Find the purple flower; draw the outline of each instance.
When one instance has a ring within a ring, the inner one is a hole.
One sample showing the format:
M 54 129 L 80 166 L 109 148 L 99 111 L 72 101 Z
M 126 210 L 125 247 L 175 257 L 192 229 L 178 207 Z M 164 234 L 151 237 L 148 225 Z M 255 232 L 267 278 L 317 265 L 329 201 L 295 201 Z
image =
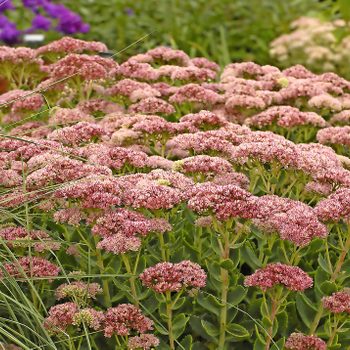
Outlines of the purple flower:
M 57 29 L 58 30 L 65 34 L 71 34 L 83 31 L 85 32 L 90 28 L 87 28 L 85 24 L 82 21 L 81 17 L 78 15 L 72 12 L 68 11 L 65 16 L 60 17 Z
M 47 2 L 46 1 L 43 5 L 44 10 L 45 10 L 48 15 L 54 18 L 62 18 L 71 14 L 71 11 L 61 4 L 54 4 Z
M 50 29 L 51 25 L 51 21 L 47 18 L 39 14 L 35 16 L 32 21 L 32 30 L 41 29 L 47 31 Z
M 8 25 L 0 29 L 0 40 L 5 42 L 5 43 L 10 45 L 15 43 L 18 42 L 21 32 L 18 30 L 17 29 L 15 25 L 14 24 L 12 25 Z
M 23 5 L 28 8 L 32 9 L 33 11 L 37 11 L 37 9 L 45 4 L 46 4 L 47 0 L 22 0 Z
M 11 0 L 7 0 L 9 1 L 0 1 L 0 12 L 5 12 L 3 11 L 10 10 L 15 9 L 15 8 Z

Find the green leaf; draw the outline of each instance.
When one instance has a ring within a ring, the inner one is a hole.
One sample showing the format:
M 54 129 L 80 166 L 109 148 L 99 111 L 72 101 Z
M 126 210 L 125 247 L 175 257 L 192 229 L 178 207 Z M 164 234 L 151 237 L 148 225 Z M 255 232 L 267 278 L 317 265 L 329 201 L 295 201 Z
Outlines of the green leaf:
M 329 295 L 337 291 L 337 287 L 335 283 L 334 282 L 326 281 L 320 285 L 320 289 L 325 295 Z
M 250 336 L 250 332 L 244 327 L 240 325 L 235 323 L 230 323 L 232 324 L 228 324 L 226 328 L 226 332 L 230 335 L 230 338 L 234 341 L 241 341 L 249 338 Z
M 241 250 L 242 257 L 245 262 L 254 269 L 260 268 L 261 267 L 261 263 L 260 261 L 255 254 L 252 248 L 247 244 L 243 246 L 243 247 Z
M 192 346 L 193 340 L 191 335 L 186 335 L 188 336 L 185 336 L 183 340 L 180 343 L 183 348 L 187 350 L 192 350 Z
M 220 262 L 220 267 L 229 271 L 234 269 L 235 267 L 233 262 L 229 259 L 225 259 Z
M 210 295 L 206 296 L 202 295 L 204 294 L 199 294 L 197 300 L 198 304 L 208 311 L 214 314 L 218 317 L 219 316 L 219 312 L 222 305 L 215 297 Z
M 173 310 L 177 310 L 183 306 L 187 299 L 184 297 L 180 297 L 182 298 L 179 298 L 173 306 L 172 308 Z
M 296 296 L 296 306 L 301 318 L 305 325 L 309 328 L 314 318 L 317 311 L 315 307 L 312 303 L 304 294 L 301 293 Z
M 219 334 L 219 327 L 216 326 L 210 322 L 205 320 L 201 320 L 201 322 L 202 326 L 208 335 L 212 337 L 217 337 Z
M 232 307 L 232 305 L 237 305 L 243 300 L 246 295 L 247 291 L 247 289 L 242 286 L 237 285 L 237 286 L 232 287 L 229 289 L 228 296 L 228 308 Z
M 189 317 L 182 313 L 175 316 L 173 320 L 173 334 L 175 339 L 179 338 L 183 333 L 189 320 Z
M 323 270 L 329 274 L 331 274 L 331 272 L 329 268 L 329 266 L 325 258 L 320 254 L 319 253 L 318 259 L 318 263 L 319 265 Z

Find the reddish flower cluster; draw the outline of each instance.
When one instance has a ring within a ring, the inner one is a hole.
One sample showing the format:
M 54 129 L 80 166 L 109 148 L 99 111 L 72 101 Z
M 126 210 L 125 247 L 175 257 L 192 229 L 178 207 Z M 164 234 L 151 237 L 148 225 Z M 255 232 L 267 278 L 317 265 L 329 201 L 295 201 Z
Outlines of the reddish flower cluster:
M 159 263 L 152 267 L 146 269 L 140 276 L 142 283 L 147 287 L 152 289 L 158 293 L 163 293 L 167 291 L 179 291 L 184 288 L 190 287 L 197 288 L 201 288 L 205 287 L 206 281 L 206 273 L 199 265 L 190 261 L 184 261 L 174 264 L 169 262 Z
M 333 313 L 340 313 L 344 312 L 350 314 L 350 293 L 349 289 L 345 289 L 342 291 L 333 293 L 331 296 L 325 297 L 322 298 L 323 307 Z
M 286 349 L 291 350 L 326 350 L 327 348 L 327 344 L 321 339 L 316 336 L 312 335 L 307 336 L 301 333 L 292 333 L 288 338 L 285 344 Z
M 248 287 L 255 286 L 260 288 L 263 290 L 274 287 L 276 285 L 282 284 L 288 289 L 294 291 L 302 291 L 309 288 L 313 286 L 313 281 L 311 277 L 301 269 L 297 266 L 293 266 L 285 265 L 281 263 L 269 263 L 266 267 L 259 269 L 249 276 L 245 278 L 244 285 Z
M 148 331 L 153 329 L 153 321 L 143 315 L 140 310 L 136 307 L 130 304 L 121 304 L 116 307 L 109 308 L 105 314 L 104 335 L 107 337 L 111 337 L 113 334 L 125 336 L 130 334 L 130 332 L 134 330 L 140 333 L 144 333 Z
M 3 263 L 3 267 L 7 274 L 16 278 L 45 277 L 54 277 L 58 275 L 60 271 L 59 267 L 45 259 L 37 257 L 20 257 L 17 261 L 9 263 Z M 0 276 L 3 278 L 5 274 L 1 272 Z

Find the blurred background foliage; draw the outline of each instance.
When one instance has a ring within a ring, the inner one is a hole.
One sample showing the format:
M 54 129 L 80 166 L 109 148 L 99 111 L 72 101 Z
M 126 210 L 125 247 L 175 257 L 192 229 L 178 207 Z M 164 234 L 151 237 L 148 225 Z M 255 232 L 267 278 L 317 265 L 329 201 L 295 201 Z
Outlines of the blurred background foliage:
M 184 50 L 192 56 L 201 55 L 212 59 L 223 65 L 233 61 L 253 60 L 261 64 L 266 64 L 270 62 L 269 51 L 269 43 L 278 36 L 289 31 L 290 22 L 303 15 L 329 17 L 333 16 L 335 2 L 331 0 L 220 0 L 150 0 L 144 1 L 122 0 L 67 0 L 62 2 L 81 15 L 86 22 L 90 24 L 90 32 L 80 37 L 104 41 L 112 51 L 117 51 L 137 40 L 145 34 L 152 32 L 154 33 L 139 45 L 127 51 L 126 56 L 161 44 L 168 45 Z
M 126 50 L 119 55 L 120 60 L 158 45 L 166 45 L 181 49 L 185 51 L 192 56 L 203 56 L 213 59 L 222 65 L 235 61 L 247 61 L 252 60 L 260 64 L 279 64 L 269 56 L 269 43 L 282 34 L 290 32 L 290 23 L 301 16 L 310 16 L 325 20 L 340 18 L 348 19 L 350 15 L 350 0 L 136 0 L 46 0 L 56 4 L 61 4 L 80 15 L 83 21 L 90 25 L 90 30 L 86 33 L 73 35 L 80 38 L 88 40 L 98 40 L 106 43 L 112 52 L 116 52 L 122 50 L 148 33 L 153 33 L 140 43 Z M 14 4 L 17 10 L 4 12 L 22 30 L 29 26 L 33 18 L 33 14 L 22 5 L 22 0 L 8 0 Z M 45 36 L 47 42 L 61 37 L 63 34 L 51 29 Z M 31 0 L 32 3 L 39 0 Z

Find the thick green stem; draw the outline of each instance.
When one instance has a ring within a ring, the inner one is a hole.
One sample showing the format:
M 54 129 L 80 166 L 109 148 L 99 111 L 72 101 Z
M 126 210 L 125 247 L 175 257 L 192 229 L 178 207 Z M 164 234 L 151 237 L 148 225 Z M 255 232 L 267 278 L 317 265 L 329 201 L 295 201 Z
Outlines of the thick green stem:
M 330 347 L 333 343 L 333 342 L 338 330 L 339 319 L 337 320 L 335 320 L 333 329 L 331 333 L 330 337 L 327 343 L 327 346 Z M 337 315 L 334 316 L 337 317 Z
M 166 311 L 167 319 L 168 333 L 170 349 L 173 350 L 175 350 L 175 340 L 173 332 L 172 313 L 172 308 L 173 304 L 172 304 L 170 291 L 166 291 Z
M 168 261 L 168 253 L 167 249 L 165 245 L 164 237 L 162 233 L 159 234 L 159 239 L 161 251 L 161 256 L 163 261 Z
M 224 350 L 225 348 L 226 335 L 227 319 L 227 299 L 229 284 L 229 274 L 226 269 L 220 268 L 221 284 L 221 302 L 222 304 L 220 312 L 220 322 L 219 337 L 218 350 Z M 230 242 L 229 241 L 229 233 L 225 230 L 222 235 L 223 242 L 222 246 L 223 248 L 221 254 L 221 259 L 228 259 L 229 257 Z
M 123 263 L 124 263 L 127 273 L 131 275 L 129 279 L 130 287 L 131 292 L 133 299 L 135 305 L 138 306 L 138 298 L 136 288 L 135 280 L 135 276 L 131 268 L 130 262 L 128 257 L 126 254 L 122 254 Z
M 102 285 L 104 297 L 104 302 L 105 300 L 106 307 L 110 307 L 112 304 L 111 305 L 111 300 L 108 281 L 107 279 L 104 279 L 103 275 L 105 270 L 103 260 L 101 253 L 99 249 L 95 249 L 95 252 L 97 260 L 97 265 L 99 269 L 101 275 L 102 281 Z M 94 236 L 95 243 L 95 247 L 97 245 L 98 241 L 98 240 L 97 236 Z
M 273 338 L 273 330 L 275 318 L 278 310 L 278 300 L 274 299 L 272 299 L 272 303 L 271 310 L 270 319 L 271 325 L 269 329 L 266 337 L 266 341 L 265 350 L 269 350 L 270 349 L 270 345 Z

